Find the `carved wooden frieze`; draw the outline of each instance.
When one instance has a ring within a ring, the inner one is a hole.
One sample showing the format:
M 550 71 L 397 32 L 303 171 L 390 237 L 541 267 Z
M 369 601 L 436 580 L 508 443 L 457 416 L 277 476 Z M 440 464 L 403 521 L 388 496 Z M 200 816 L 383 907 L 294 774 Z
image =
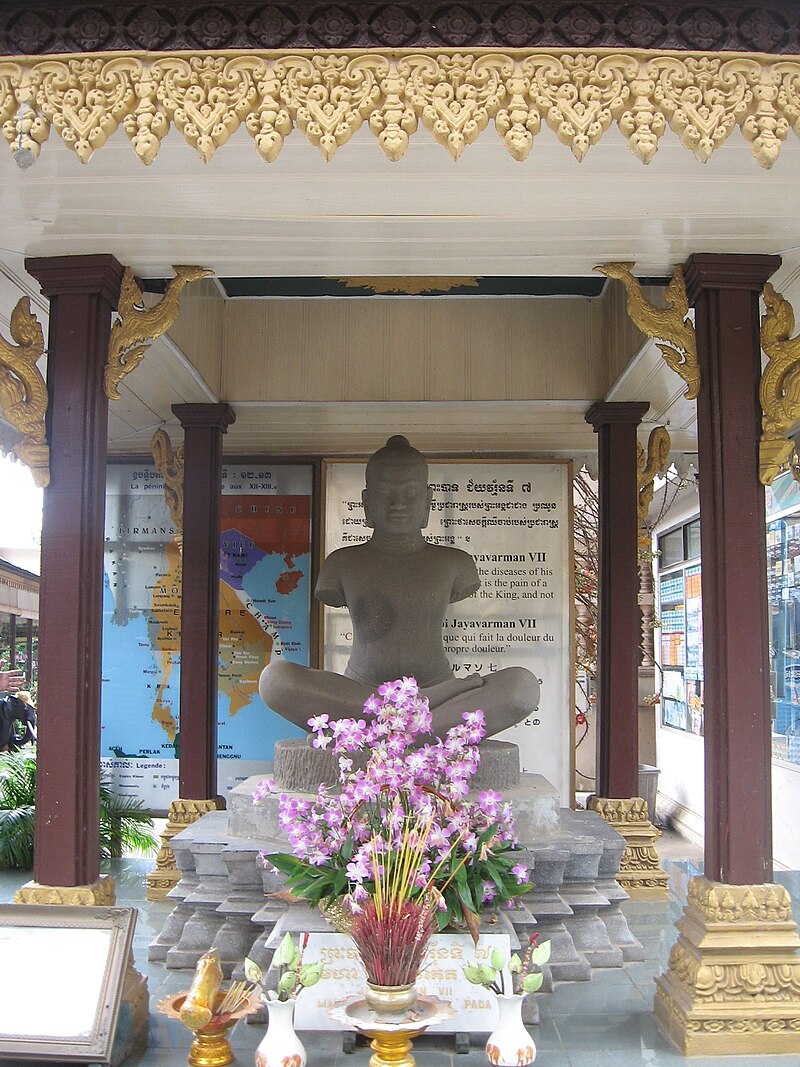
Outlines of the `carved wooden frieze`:
M 214 3 L 127 0 L 39 2 L 5 0 L 0 11 L 0 54 L 59 54 L 118 50 L 151 51 L 239 49 L 468 48 L 631 48 L 797 54 L 800 50 L 800 8 L 794 0 L 773 0 L 764 5 L 733 0 L 702 4 L 692 0 L 647 0 L 633 4 L 626 0 L 539 0 L 510 3 L 506 0 L 415 0 L 411 3 L 393 3 L 382 0 L 350 0 L 346 2 L 302 0 L 280 3 L 260 3 L 255 0 L 230 0 Z

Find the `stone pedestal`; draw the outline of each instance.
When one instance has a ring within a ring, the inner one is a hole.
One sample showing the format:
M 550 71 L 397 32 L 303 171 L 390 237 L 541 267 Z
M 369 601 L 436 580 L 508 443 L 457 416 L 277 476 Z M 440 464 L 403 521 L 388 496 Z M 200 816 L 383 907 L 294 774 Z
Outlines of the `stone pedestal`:
M 800 939 L 792 914 L 788 891 L 778 884 L 726 885 L 698 877 L 690 882 L 688 901 L 678 925 L 679 937 L 671 952 L 667 974 L 656 978 L 655 1017 L 662 1030 L 685 1056 L 718 1054 L 752 1056 L 800 1051 Z
M 113 906 L 116 901 L 115 882 L 110 876 L 102 876 L 90 885 L 57 886 L 41 884 L 35 881 L 26 882 L 15 894 L 13 903 L 20 904 L 89 906 Z
M 481 745 L 484 778 L 472 785 L 478 789 L 502 787 L 503 797 L 513 803 L 519 842 L 533 873 L 531 887 L 513 910 L 501 913 L 500 921 L 508 920 L 524 943 L 534 931 L 552 943 L 552 958 L 545 970 L 545 990 L 551 990 L 555 981 L 589 981 L 594 967 L 621 967 L 624 959 L 641 959 L 641 947 L 631 935 L 618 903 L 627 896 L 614 880 L 626 842 L 594 812 L 572 812 L 558 807 L 558 790 L 539 775 L 520 774 L 517 747 L 495 741 Z M 266 972 L 275 928 L 310 929 L 308 912 L 282 898 L 284 876 L 259 865 L 259 852 L 288 851 L 288 844 L 278 821 L 278 798 L 273 794 L 254 804 L 253 796 L 260 779 L 256 776 L 236 787 L 229 796 L 227 812 L 210 812 L 172 838 L 171 845 L 182 880 L 167 894 L 177 905 L 150 949 L 150 959 L 166 959 L 167 967 L 192 968 L 202 952 L 213 946 L 220 951 L 225 973 L 241 980 L 244 955 L 250 956 Z M 288 780 L 304 787 L 304 795 L 314 794 L 322 778 L 334 780 L 336 767 L 327 752 L 320 754 L 302 739 L 276 745 L 276 779 L 283 790 Z

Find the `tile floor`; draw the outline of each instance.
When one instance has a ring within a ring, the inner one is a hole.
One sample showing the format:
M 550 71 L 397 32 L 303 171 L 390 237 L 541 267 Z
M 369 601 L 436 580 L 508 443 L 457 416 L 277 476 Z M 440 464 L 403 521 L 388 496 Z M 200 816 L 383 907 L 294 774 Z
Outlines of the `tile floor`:
M 672 899 L 667 903 L 630 902 L 624 906 L 631 928 L 646 949 L 646 962 L 626 965 L 625 969 L 596 973 L 591 983 L 559 985 L 552 994 L 540 996 L 541 1024 L 531 1029 L 538 1049 L 537 1067 L 676 1067 L 687 1064 L 697 1067 L 800 1067 L 800 1048 L 791 1056 L 683 1058 L 659 1035 L 651 1013 L 655 976 L 664 970 L 669 950 L 676 935 L 675 924 L 685 899 L 689 878 L 701 871 L 696 850 L 668 834 L 663 855 L 691 857 L 663 859 L 671 877 Z M 185 1063 L 190 1037 L 180 1024 L 159 1015 L 154 1008 L 164 995 L 187 988 L 187 975 L 147 962 L 147 945 L 159 931 L 171 906 L 167 903 L 147 903 L 144 898 L 144 880 L 152 861 L 128 859 L 111 862 L 109 871 L 116 880 L 118 904 L 139 908 L 134 948 L 138 968 L 147 975 L 153 1009 L 150 1025 L 149 1048 L 126 1061 L 130 1067 L 177 1067 Z M 308 1053 L 308 1067 L 366 1067 L 371 1050 L 363 1046 L 350 1056 L 342 1053 L 340 1036 L 333 1033 L 303 1035 Z M 487 1063 L 479 1037 L 468 1055 L 456 1056 L 446 1038 L 423 1038 L 414 1043 L 417 1067 L 478 1067 Z M 238 1064 L 253 1065 L 253 1054 L 264 1028 L 239 1023 L 230 1039 Z M 27 875 L 0 871 L 0 901 L 8 901 Z M 795 904 L 795 917 L 800 919 L 800 872 L 780 872 L 775 878 L 788 886 Z

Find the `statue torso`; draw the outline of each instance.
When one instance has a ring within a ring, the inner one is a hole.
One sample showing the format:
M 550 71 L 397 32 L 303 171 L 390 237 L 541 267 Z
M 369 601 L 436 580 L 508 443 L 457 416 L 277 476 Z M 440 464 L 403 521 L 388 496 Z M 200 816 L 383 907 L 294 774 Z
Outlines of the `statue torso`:
M 348 606 L 353 624 L 353 645 L 347 674 L 374 685 L 405 675 L 413 675 L 422 687 L 431 685 L 450 677 L 452 673 L 442 645 L 442 624 L 449 604 L 470 595 L 480 584 L 473 558 L 466 552 L 423 542 L 418 550 L 399 554 L 384 551 L 369 542 L 335 551 L 323 564 L 317 586 L 317 597 L 331 606 Z

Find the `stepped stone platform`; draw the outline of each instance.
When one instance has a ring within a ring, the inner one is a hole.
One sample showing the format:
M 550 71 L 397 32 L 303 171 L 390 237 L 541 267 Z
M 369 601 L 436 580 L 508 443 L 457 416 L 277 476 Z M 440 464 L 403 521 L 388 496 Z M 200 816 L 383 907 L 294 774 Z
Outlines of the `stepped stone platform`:
M 622 967 L 625 961 L 644 959 L 642 947 L 632 935 L 619 905 L 628 896 L 615 880 L 626 840 L 594 812 L 558 808 L 558 792 L 543 776 L 520 773 L 518 746 L 491 740 L 481 744 L 481 769 L 471 781 L 474 791 L 494 787 L 513 803 L 523 862 L 531 869 L 531 889 L 518 899 L 515 908 L 503 913 L 523 945 L 534 931 L 552 942 L 552 959 L 545 969 L 544 992 L 551 991 L 555 982 L 589 981 L 594 969 Z M 219 950 L 226 977 L 241 978 L 244 956 L 249 956 L 267 971 L 279 931 L 309 929 L 310 916 L 304 903 L 289 903 L 275 895 L 283 888 L 284 876 L 261 865 L 260 853 L 287 850 L 288 845 L 278 822 L 278 799 L 272 795 L 254 804 L 253 796 L 261 776 L 252 777 L 232 791 L 227 811 L 212 811 L 171 839 L 171 846 L 182 878 L 168 896 L 175 905 L 158 936 L 149 947 L 149 959 L 163 961 L 168 968 L 191 969 L 211 946 Z M 315 794 L 320 782 L 337 780 L 335 757 L 312 748 L 304 738 L 277 743 L 273 775 L 282 791 Z M 536 1022 L 536 998 L 528 998 L 530 1022 Z

